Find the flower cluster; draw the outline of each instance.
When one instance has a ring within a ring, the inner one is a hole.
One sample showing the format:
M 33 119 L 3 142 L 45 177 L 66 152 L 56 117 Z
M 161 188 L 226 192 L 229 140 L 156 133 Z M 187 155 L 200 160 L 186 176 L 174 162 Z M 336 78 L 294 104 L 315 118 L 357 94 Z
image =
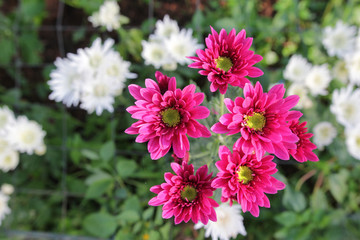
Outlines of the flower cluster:
M 289 160 L 291 155 L 297 162 L 318 161 L 318 157 L 312 152 L 316 147 L 310 140 L 312 134 L 307 132 L 306 123 L 300 121 L 302 112 L 290 110 L 298 103 L 299 97 L 295 95 L 284 97 L 285 89 L 283 84 L 274 85 L 268 92 L 264 92 L 261 83 L 257 82 L 253 85 L 246 77 L 258 77 L 264 73 L 253 65 L 263 58 L 249 50 L 252 42 L 252 38 L 246 38 L 245 29 L 236 34 L 235 29 L 228 33 L 223 29 L 218 33 L 211 27 L 211 33 L 205 40 L 207 48 L 196 50 L 198 57 L 188 57 L 194 61 L 189 67 L 203 69 L 198 72 L 207 77 L 211 83 L 210 90 L 214 92 L 219 90 L 220 96 L 229 113 L 220 112 L 219 121 L 210 128 L 214 133 L 232 135 L 241 134 L 234 143 L 232 151 L 225 146 L 219 146 L 219 161 L 215 162 L 218 172 L 215 178 L 208 174 L 208 165 L 202 165 L 196 172 L 189 156 L 190 144 L 187 136 L 195 138 L 217 136 L 196 120 L 208 117 L 210 112 L 206 106 L 198 106 L 203 102 L 204 93 L 195 93 L 195 85 L 191 84 L 182 89 L 176 88 L 176 78 L 164 75 L 160 72 L 156 72 L 156 82 L 150 78 L 145 80 L 145 88 L 133 84 L 129 86 L 129 92 L 136 99 L 135 106 L 130 106 L 127 110 L 137 122 L 124 131 L 129 134 L 137 134 L 136 142 L 148 142 L 148 150 L 152 159 L 158 159 L 173 150 L 174 162 L 170 164 L 175 174 L 168 172 L 164 175 L 165 183 L 154 186 L 149 190 L 157 195 L 149 201 L 149 205 L 156 206 L 162 205 L 163 218 L 175 217 L 175 224 L 191 220 L 197 224 L 196 228 L 205 227 L 207 236 L 212 235 L 213 239 L 228 239 L 239 234 L 246 234 L 239 211 L 240 205 L 233 206 L 233 200 L 240 204 L 243 212 L 249 211 L 253 216 L 259 216 L 259 207 L 270 207 L 270 202 L 266 194 L 274 194 L 285 188 L 285 184 L 273 177 L 277 170 L 273 154 L 280 159 Z M 244 97 L 237 97 L 233 100 L 224 96 L 228 89 L 228 85 L 243 88 Z M 231 204 L 219 207 L 217 202 L 211 198 L 215 189 L 221 189 L 221 202 Z M 313 75 L 319 74 L 315 68 Z
M 0 225 L 1 227 L 2 222 L 6 215 L 10 214 L 11 213 L 11 209 L 9 207 L 8 203 L 10 199 L 10 197 L 9 197 L 13 192 L 14 190 L 12 185 L 8 184 L 2 184 L 0 192 Z
M 26 153 L 30 155 L 34 153 L 38 155 L 42 155 L 46 152 L 46 147 L 44 143 L 44 136 L 47 134 L 43 131 L 41 126 L 37 122 L 30 120 L 24 116 L 19 116 L 16 118 L 14 114 L 7 106 L 2 106 L 4 107 L 0 107 L 0 168 L 3 172 L 7 172 L 16 168 L 19 162 L 19 153 Z
M 145 61 L 145 65 L 152 65 L 157 69 L 161 68 L 165 70 L 174 70 L 177 68 L 177 64 L 183 65 L 192 62 L 186 57 L 193 55 L 197 49 L 202 47 L 202 45 L 198 43 L 196 39 L 192 37 L 192 29 L 180 29 L 176 21 L 171 19 L 168 15 L 165 15 L 163 21 L 159 20 L 156 22 L 156 26 L 154 34 L 151 34 L 148 41 L 143 40 L 142 45 L 143 49 L 141 54 Z
M 89 113 L 95 112 L 99 116 L 105 109 L 113 113 L 113 108 L 114 98 L 122 93 L 127 78 L 134 78 L 137 76 L 129 71 L 130 62 L 124 61 L 118 52 L 112 49 L 115 40 L 108 39 L 102 44 L 101 39 L 97 38 L 93 43 L 91 47 L 83 49 L 78 49 L 77 54 L 69 53 L 66 58 L 58 58 L 55 62 L 56 69 L 51 72 L 50 77 L 52 78 L 47 82 L 52 92 L 49 96 L 50 99 L 59 102 L 63 102 L 67 107 L 79 105 Z

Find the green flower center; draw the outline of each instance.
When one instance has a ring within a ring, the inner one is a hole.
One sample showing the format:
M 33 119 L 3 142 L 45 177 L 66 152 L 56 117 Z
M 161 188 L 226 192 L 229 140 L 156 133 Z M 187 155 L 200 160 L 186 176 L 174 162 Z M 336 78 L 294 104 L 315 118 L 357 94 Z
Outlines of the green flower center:
M 162 117 L 162 121 L 169 127 L 173 127 L 177 126 L 180 122 L 180 114 L 177 110 L 169 108 L 170 109 L 165 109 L 165 110 L 161 112 Z
M 252 172 L 249 167 L 245 166 L 239 166 L 239 168 L 237 172 L 236 172 L 238 175 L 238 181 L 244 183 L 242 184 L 247 184 L 252 180 L 253 180 Z
M 231 59 L 227 57 L 220 57 L 222 56 L 218 57 L 215 61 L 217 65 L 216 66 L 216 67 L 225 71 L 226 72 L 230 70 L 233 65 Z
M 191 186 L 187 185 L 189 186 L 184 187 L 184 188 L 181 192 L 180 194 L 182 199 L 191 202 L 197 197 L 197 192 L 195 188 Z
M 266 121 L 266 118 L 262 115 L 264 114 L 259 113 L 255 113 L 251 116 L 245 116 L 244 121 L 245 119 L 246 123 L 245 125 L 249 127 L 249 128 L 253 130 L 258 131 L 262 130 L 265 125 Z

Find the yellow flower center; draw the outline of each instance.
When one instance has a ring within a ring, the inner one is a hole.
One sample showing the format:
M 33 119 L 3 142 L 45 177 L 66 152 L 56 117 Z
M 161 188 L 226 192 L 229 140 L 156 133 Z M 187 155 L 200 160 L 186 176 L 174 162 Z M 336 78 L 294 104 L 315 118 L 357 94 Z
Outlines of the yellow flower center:
M 230 70 L 233 65 L 231 59 L 227 57 L 220 57 L 222 56 L 218 57 L 215 61 L 217 65 L 216 66 L 216 67 L 225 71 L 226 72 Z
M 257 131 L 261 131 L 265 125 L 266 121 L 266 118 L 262 115 L 264 114 L 259 113 L 255 113 L 251 116 L 245 116 L 244 121 L 245 119 L 246 123 L 245 125 L 249 127 L 251 129 Z
M 238 175 L 238 181 L 244 183 L 242 184 L 247 184 L 252 180 L 253 180 L 252 172 L 249 167 L 245 166 L 239 166 L 239 168 L 237 172 L 236 172 Z
M 173 127 L 177 126 L 180 122 L 180 114 L 177 110 L 169 108 L 170 109 L 165 109 L 165 110 L 161 112 L 162 117 L 162 121 L 169 127 Z
M 197 197 L 197 192 L 195 188 L 191 186 L 187 185 L 189 186 L 187 186 L 182 190 L 180 194 L 182 199 L 191 202 Z

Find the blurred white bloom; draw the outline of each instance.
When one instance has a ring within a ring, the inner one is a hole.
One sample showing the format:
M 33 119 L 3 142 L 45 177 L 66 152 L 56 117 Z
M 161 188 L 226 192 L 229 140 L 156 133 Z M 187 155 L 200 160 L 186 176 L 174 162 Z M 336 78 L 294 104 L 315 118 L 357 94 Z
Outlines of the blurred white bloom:
M 360 86 L 360 50 L 352 54 L 347 56 L 346 58 L 346 62 L 349 74 L 349 79 L 350 83 L 356 84 L 356 85 Z
M 80 100 L 80 94 L 81 82 L 83 77 L 78 71 L 77 67 L 70 60 L 66 58 L 62 59 L 63 58 L 57 58 L 55 62 L 56 69 L 51 72 L 50 75 L 51 79 L 47 82 L 52 92 L 49 96 L 49 99 L 54 100 L 58 102 L 63 102 L 68 108 L 72 105 L 77 106 Z
M 346 88 L 338 89 L 334 90 L 332 97 L 332 103 L 330 107 L 331 112 L 336 116 L 337 121 L 341 124 L 346 127 L 352 127 L 358 124 L 360 117 L 360 88 L 353 91 L 353 87 L 354 86 L 350 85 Z
M 311 68 L 311 64 L 304 58 L 300 55 L 292 55 L 286 67 L 283 74 L 285 79 L 291 81 L 301 83 L 304 81 Z
M 143 40 L 142 45 L 143 49 L 141 54 L 145 61 L 146 66 L 147 65 L 152 65 L 157 69 L 161 67 L 162 65 L 169 64 L 169 62 L 174 62 L 171 58 L 168 51 L 166 49 L 162 43 L 155 41 L 148 42 Z
M 360 123 L 353 128 L 350 128 L 346 129 L 345 134 L 346 132 L 346 144 L 348 151 L 350 154 L 350 155 L 359 160 L 360 160 Z
M 212 240 L 228 240 L 231 238 L 235 238 L 239 234 L 246 236 L 247 233 L 245 229 L 243 221 L 243 217 L 241 214 L 241 205 L 234 205 L 230 207 L 228 203 L 222 203 L 219 207 L 215 208 L 217 218 L 216 222 L 209 220 L 208 224 L 204 225 L 203 223 L 199 222 L 194 226 L 195 229 L 199 229 L 203 227 L 205 228 L 205 237 L 211 236 Z
M 313 106 L 313 102 L 312 101 L 308 96 L 308 91 L 306 87 L 302 84 L 298 83 L 292 83 L 287 90 L 287 94 L 288 96 L 293 95 L 298 95 L 300 98 L 295 108 L 302 109 L 302 108 L 306 109 L 311 107 Z
M 128 18 L 121 15 L 120 14 L 120 8 L 117 2 L 116 1 L 108 0 L 103 3 L 100 7 L 98 12 L 94 12 L 88 19 L 93 25 L 95 27 L 102 26 L 106 27 L 107 31 L 111 31 L 114 30 L 119 29 L 122 23 L 126 23 L 128 22 Z
M 330 71 L 328 68 L 327 64 L 325 64 L 321 65 L 313 66 L 310 71 L 307 75 L 305 79 L 305 85 L 309 88 L 310 92 L 313 96 L 321 95 L 325 95 L 328 93 L 326 89 L 331 81 L 331 76 Z
M 346 84 L 348 81 L 348 71 L 346 62 L 342 60 L 338 61 L 337 61 L 333 68 L 332 72 L 334 77 L 335 78 L 339 80 L 343 83 Z
M 6 106 L 2 106 L 4 107 L 0 107 L 0 135 L 2 135 L 4 134 L 4 130 L 7 125 L 14 122 L 15 120 L 14 113 Z
M 313 139 L 314 143 L 317 145 L 318 149 L 322 150 L 324 147 L 330 145 L 337 134 L 337 130 L 336 129 L 330 122 L 324 121 L 322 122 L 320 122 L 314 126 L 313 131 L 314 136 Z
M 277 63 L 279 60 L 279 58 L 276 52 L 274 51 L 267 51 L 267 52 L 264 57 L 265 61 L 267 65 L 271 65 Z
M 336 24 L 334 28 L 329 26 L 324 29 L 323 38 L 322 42 L 327 51 L 330 56 L 337 56 L 342 59 L 346 55 L 354 51 L 355 45 L 356 26 L 350 26 L 346 24 L 339 20 Z
M 47 149 L 46 145 L 44 144 L 41 145 L 34 150 L 36 151 L 34 151 L 36 155 L 41 156 L 45 154 Z
M 170 18 L 168 15 L 165 15 L 163 21 L 159 20 L 157 20 L 155 28 L 155 35 L 161 38 L 167 38 L 171 36 L 173 34 L 178 34 L 179 32 L 179 27 L 176 21 L 171 19 Z
M 11 170 L 13 170 L 18 166 L 19 160 L 19 153 L 16 151 L 10 148 L 8 148 L 8 149 L 0 154 L 0 168 L 3 172 L 7 172 Z
M 14 188 L 13 185 L 5 183 L 1 185 L 1 192 L 6 195 L 10 195 L 14 192 Z
M 9 198 L 10 200 L 9 196 L 6 195 L 0 192 L 0 226 L 2 222 L 2 221 L 5 217 L 7 215 L 11 213 L 11 210 L 8 205 Z
M 42 129 L 42 128 L 38 123 L 34 121 L 28 120 L 28 118 L 24 116 L 19 116 L 15 123 L 9 125 L 6 129 L 7 133 L 6 135 L 6 139 L 12 147 L 22 153 L 26 152 L 28 154 L 33 154 L 34 151 L 41 146 L 45 144 L 43 140 L 46 133 Z
M 204 48 L 202 44 L 198 44 L 196 39 L 192 37 L 192 33 L 193 33 L 191 29 L 183 29 L 177 34 L 173 34 L 168 38 L 164 40 L 165 46 L 173 59 L 178 63 L 181 64 L 191 63 L 192 61 L 191 60 L 187 58 L 187 56 L 191 56 L 195 54 L 196 50 L 200 48 Z

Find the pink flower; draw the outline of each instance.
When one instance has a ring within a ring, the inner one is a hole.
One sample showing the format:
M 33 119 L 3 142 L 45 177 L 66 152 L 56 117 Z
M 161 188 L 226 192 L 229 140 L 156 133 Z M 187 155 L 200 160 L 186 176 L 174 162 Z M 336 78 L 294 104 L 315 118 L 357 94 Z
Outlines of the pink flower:
M 316 145 L 311 142 L 310 139 L 313 135 L 312 133 L 307 133 L 306 122 L 299 123 L 299 120 L 293 120 L 288 123 L 290 128 L 292 132 L 298 136 L 299 140 L 296 144 L 297 145 L 297 149 L 289 149 L 289 152 L 293 158 L 299 162 L 304 162 L 308 160 L 311 161 L 319 161 L 318 157 L 311 151 L 315 149 L 317 149 Z
M 171 155 L 173 158 L 175 163 L 177 163 L 181 165 L 183 162 L 188 163 L 189 161 L 190 156 L 189 152 L 186 152 L 185 156 L 183 157 L 185 158 L 180 158 L 175 155 L 177 154 L 173 154 Z
M 161 185 L 157 185 L 150 188 L 150 191 L 159 195 L 149 200 L 149 205 L 154 206 L 158 206 L 163 205 L 162 210 L 163 210 L 162 217 L 166 219 L 170 218 L 174 215 L 175 219 L 175 224 L 178 224 L 183 221 L 187 222 L 191 219 L 195 224 L 200 220 L 203 224 L 207 224 L 209 219 L 212 221 L 216 221 L 216 214 L 214 208 L 219 206 L 217 202 L 210 198 L 213 194 L 214 189 L 211 185 L 212 181 L 212 173 L 207 176 L 208 170 L 206 165 L 200 167 L 194 176 L 194 168 L 192 164 L 189 165 L 183 161 L 182 165 L 175 163 L 171 163 L 171 167 L 176 174 L 176 175 L 169 172 L 165 173 L 164 176 L 166 183 L 162 183 Z
M 275 85 L 268 93 L 264 93 L 261 85 L 258 81 L 254 87 L 250 84 L 246 84 L 244 88 L 244 98 L 238 97 L 233 101 L 227 98 L 223 101 L 230 112 L 220 117 L 219 122 L 213 125 L 211 130 L 217 133 L 226 133 L 229 135 L 235 134 L 240 132 L 242 137 L 237 141 L 234 146 L 241 149 L 247 154 L 255 153 L 259 161 L 265 152 L 272 153 L 281 159 L 289 159 L 289 154 L 288 149 L 296 149 L 296 143 L 299 139 L 289 128 L 287 121 L 294 119 L 298 119 L 302 114 L 297 111 L 288 111 L 298 102 L 299 97 L 295 95 L 283 98 L 285 90 L 282 84 Z
M 148 142 L 148 150 L 153 160 L 158 159 L 166 154 L 172 147 L 175 154 L 180 158 L 184 158 L 186 153 L 190 148 L 189 142 L 187 135 L 194 138 L 203 137 L 210 137 L 211 133 L 205 126 L 197 122 L 196 119 L 202 119 L 207 118 L 210 112 L 205 106 L 199 106 L 202 102 L 204 98 L 204 93 L 195 93 L 195 85 L 188 85 L 182 90 L 176 88 L 176 79 L 167 77 L 160 72 L 156 72 L 156 78 L 160 84 L 151 79 L 145 79 L 146 89 L 134 84 L 129 85 L 130 94 L 136 99 L 135 105 L 127 108 L 127 111 L 131 114 L 133 119 L 139 119 L 133 125 L 124 131 L 128 134 L 139 134 L 136 139 L 137 143 Z
M 235 29 L 233 29 L 227 34 L 226 30 L 222 29 L 219 35 L 211 26 L 211 33 L 205 40 L 207 48 L 204 50 L 198 49 L 196 52 L 199 57 L 188 57 L 194 61 L 196 61 L 188 66 L 192 68 L 205 69 L 198 72 L 202 75 L 206 75 L 211 83 L 210 90 L 214 93 L 218 88 L 221 94 L 225 94 L 229 84 L 233 86 L 244 87 L 245 83 L 250 83 L 246 76 L 253 77 L 259 77 L 264 73 L 258 68 L 252 66 L 263 59 L 262 57 L 249 50 L 252 44 L 252 38 L 246 38 L 246 32 L 244 29 L 236 35 Z
M 215 163 L 219 171 L 211 186 L 217 188 L 222 188 L 222 194 L 221 201 L 224 202 L 230 200 L 230 206 L 233 200 L 237 201 L 241 206 L 244 212 L 249 211 L 253 216 L 258 217 L 259 215 L 259 206 L 269 208 L 270 206 L 270 202 L 265 193 L 274 194 L 285 188 L 285 184 L 271 176 L 273 174 L 277 172 L 276 165 L 273 161 L 273 156 L 269 155 L 263 157 L 260 162 L 256 158 L 254 154 L 247 155 L 240 150 L 242 149 L 234 149 L 232 154 L 226 146 L 220 146 L 219 151 L 219 156 L 221 160 Z

